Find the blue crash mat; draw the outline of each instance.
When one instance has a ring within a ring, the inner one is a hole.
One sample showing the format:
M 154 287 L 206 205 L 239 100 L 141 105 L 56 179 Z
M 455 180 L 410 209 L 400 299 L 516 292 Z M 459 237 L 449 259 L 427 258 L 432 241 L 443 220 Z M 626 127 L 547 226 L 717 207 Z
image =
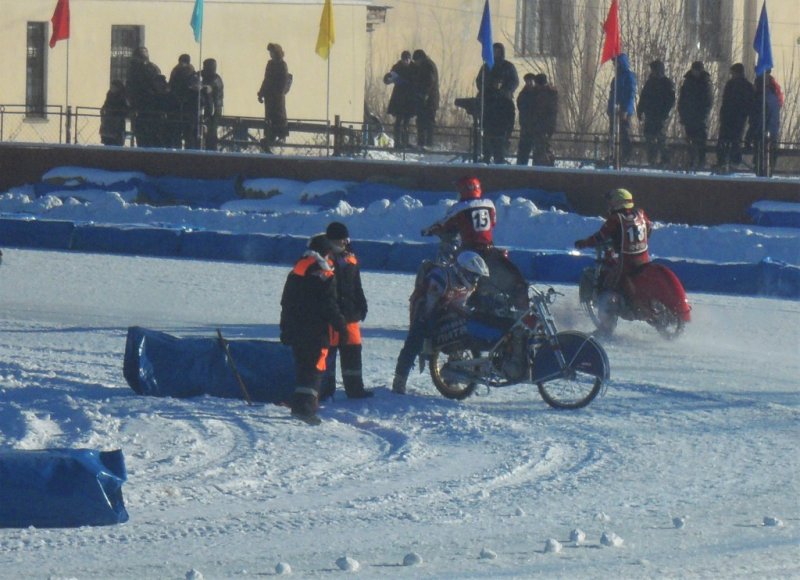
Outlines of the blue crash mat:
M 27 527 L 31 526 L 45 528 L 116 524 L 126 522 L 129 517 L 124 505 L 121 487 L 127 478 L 123 455 L 120 450 L 105 452 L 87 449 L 47 449 L 43 450 L 0 450 L 0 527 L 7 528 Z
M 162 332 L 134 326 L 128 329 L 123 371 L 126 381 L 135 392 L 142 395 L 183 398 L 207 395 L 219 397 L 245 399 L 244 395 L 217 337 L 178 337 Z M 275 403 L 287 402 L 295 388 L 294 370 L 291 349 L 276 341 L 248 339 L 228 341 L 233 360 L 252 401 Z

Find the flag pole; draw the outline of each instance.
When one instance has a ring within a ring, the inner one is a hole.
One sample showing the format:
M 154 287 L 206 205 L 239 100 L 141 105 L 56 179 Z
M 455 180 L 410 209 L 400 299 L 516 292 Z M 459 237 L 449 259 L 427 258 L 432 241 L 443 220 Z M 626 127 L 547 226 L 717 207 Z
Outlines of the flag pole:
M 330 156 L 330 130 L 331 126 L 330 119 L 330 87 L 331 65 L 331 61 L 330 48 L 327 60 L 326 58 L 327 64 L 326 99 L 326 125 L 327 129 L 326 140 L 326 156 Z
M 202 129 L 201 97 L 202 91 L 202 77 L 199 69 L 196 73 L 199 84 L 197 94 L 197 107 L 196 130 L 196 142 L 199 149 L 204 149 L 204 137 Z M 198 66 L 202 68 L 203 43 L 202 28 L 201 31 L 199 46 L 199 59 Z
M 67 118 L 66 127 L 66 140 L 69 145 L 71 139 L 71 114 L 69 96 L 69 53 L 70 41 L 67 37 L 66 50 L 66 79 L 65 94 Z

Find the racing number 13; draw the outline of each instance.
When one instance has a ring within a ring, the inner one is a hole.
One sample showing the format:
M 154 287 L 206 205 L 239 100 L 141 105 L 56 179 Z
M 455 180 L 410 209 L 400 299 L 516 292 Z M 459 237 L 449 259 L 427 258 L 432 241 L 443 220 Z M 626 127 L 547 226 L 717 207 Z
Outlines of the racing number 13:
M 639 241 L 643 241 L 645 238 L 645 233 L 646 229 L 643 224 L 635 224 L 630 226 L 626 231 L 629 242 L 633 243 Z
M 476 209 L 471 212 L 472 223 L 474 231 L 488 231 L 491 227 L 490 213 L 488 209 Z

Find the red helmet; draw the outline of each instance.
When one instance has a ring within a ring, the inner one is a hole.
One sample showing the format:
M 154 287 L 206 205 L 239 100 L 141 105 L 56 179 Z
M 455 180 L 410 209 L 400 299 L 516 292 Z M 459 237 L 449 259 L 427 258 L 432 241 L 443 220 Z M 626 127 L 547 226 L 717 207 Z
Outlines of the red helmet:
M 481 198 L 482 193 L 480 182 L 477 177 L 471 176 L 463 177 L 457 181 L 457 187 L 462 201 Z

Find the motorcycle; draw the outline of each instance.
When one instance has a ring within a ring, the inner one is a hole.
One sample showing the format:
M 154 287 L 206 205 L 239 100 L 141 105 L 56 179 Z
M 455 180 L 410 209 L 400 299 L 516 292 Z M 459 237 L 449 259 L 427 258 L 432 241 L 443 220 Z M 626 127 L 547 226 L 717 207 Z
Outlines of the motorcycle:
M 438 391 L 447 398 L 461 400 L 473 394 L 479 384 L 496 387 L 527 383 L 536 384 L 540 395 L 549 406 L 559 409 L 578 409 L 586 406 L 597 396 L 610 377 L 608 357 L 600 344 L 589 335 L 576 331 L 558 331 L 549 307 L 559 294 L 551 287 L 544 293 L 531 284 L 528 288 L 530 306 L 520 311 L 500 296 L 495 311 L 477 310 L 467 318 L 453 313 L 440 321 L 426 352 L 432 380 Z
M 673 340 L 682 334 L 685 326 L 691 319 L 691 308 L 684 289 L 678 277 L 666 266 L 651 262 L 644 265 L 635 273 L 629 277 L 631 288 L 628 294 L 634 296 L 633 300 L 626 299 L 624 295 L 617 291 L 603 289 L 603 281 L 607 273 L 619 265 L 616 253 L 607 245 L 595 247 L 595 264 L 584 269 L 581 276 L 579 287 L 579 297 L 580 303 L 600 333 L 610 336 L 616 328 L 619 318 L 631 321 L 643 321 L 654 327 L 663 338 Z

